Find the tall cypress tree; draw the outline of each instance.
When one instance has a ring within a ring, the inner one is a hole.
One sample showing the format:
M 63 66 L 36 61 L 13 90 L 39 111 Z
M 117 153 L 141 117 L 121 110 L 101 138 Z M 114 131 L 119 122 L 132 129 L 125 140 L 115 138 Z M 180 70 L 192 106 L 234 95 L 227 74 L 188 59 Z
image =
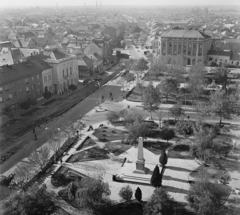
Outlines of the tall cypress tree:
M 168 158 L 165 150 L 163 150 L 159 158 L 159 161 L 160 163 L 163 167 L 167 164 Z
M 135 197 L 140 203 L 142 199 L 142 192 L 140 188 L 138 186 L 135 192 Z
M 156 165 L 151 178 L 151 182 L 150 180 L 152 186 L 156 187 L 160 187 L 162 183 L 162 179 L 159 169 L 158 165 Z

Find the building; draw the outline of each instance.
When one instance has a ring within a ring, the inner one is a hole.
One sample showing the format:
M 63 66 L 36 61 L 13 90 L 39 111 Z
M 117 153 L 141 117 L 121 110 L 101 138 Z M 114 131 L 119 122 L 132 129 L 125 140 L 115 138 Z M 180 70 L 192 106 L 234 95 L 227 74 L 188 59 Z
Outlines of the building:
M 77 56 L 78 67 L 79 75 L 80 76 L 84 76 L 82 75 L 88 76 L 92 75 L 93 71 L 93 61 L 88 57 L 84 55 L 81 55 Z
M 185 59 L 187 65 L 192 65 L 196 63 L 194 62 L 201 62 L 206 63 L 207 61 L 207 55 L 209 50 L 210 50 L 212 43 L 212 38 L 209 36 L 199 31 L 195 30 L 171 30 L 161 36 L 160 49 L 160 53 L 163 55 L 183 55 Z
M 42 98 L 43 90 L 43 86 L 42 73 L 45 69 L 49 69 L 49 65 L 41 69 L 36 66 L 29 61 L 25 59 L 23 61 L 16 64 L 11 65 L 7 65 L 0 67 L 0 109 L 3 114 L 19 109 L 19 104 L 24 101 L 34 98 L 38 100 Z
M 52 91 L 55 93 L 60 94 L 68 90 L 68 86 L 72 84 L 77 85 L 78 83 L 78 69 L 76 57 L 75 55 L 68 55 L 61 52 L 56 49 L 45 49 L 45 50 L 42 54 L 38 55 L 53 68 L 53 87 Z

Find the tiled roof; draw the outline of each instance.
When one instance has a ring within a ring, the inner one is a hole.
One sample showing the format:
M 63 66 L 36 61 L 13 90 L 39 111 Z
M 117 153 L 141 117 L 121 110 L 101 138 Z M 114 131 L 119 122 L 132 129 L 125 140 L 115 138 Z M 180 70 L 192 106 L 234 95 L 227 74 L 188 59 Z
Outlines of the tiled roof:
M 63 53 L 57 50 L 54 50 L 53 53 L 55 57 L 57 60 L 61 59 L 66 58 L 66 54 Z
M 19 63 L 9 66 L 3 66 L 0 72 L 0 85 L 4 85 L 10 83 L 14 81 L 20 80 L 24 78 L 30 77 L 34 75 L 40 74 L 43 71 L 37 67 L 33 64 L 28 61 L 27 62 L 23 62 Z
M 5 42 L 0 42 L 0 49 L 4 47 L 10 48 L 14 48 L 14 46 L 12 42 L 8 41 L 3 41 Z
M 230 57 L 231 56 L 231 52 L 229 51 L 230 52 L 222 51 L 210 50 L 208 53 L 208 55 L 224 56 Z
M 207 38 L 211 38 L 211 37 L 199 31 L 195 30 L 171 30 L 169 31 L 163 35 L 162 36 L 162 37 L 173 38 L 203 38 L 203 39 Z
M 23 33 L 19 33 L 19 35 L 23 36 L 23 34 L 26 39 L 29 38 L 35 37 L 35 34 L 32 32 L 25 32 Z
M 44 61 L 40 55 L 36 55 L 28 57 L 28 61 L 35 65 L 37 67 L 42 70 L 46 70 L 52 68 L 49 64 Z
M 95 58 L 99 61 L 103 60 L 103 58 L 99 55 L 96 53 L 93 54 Z

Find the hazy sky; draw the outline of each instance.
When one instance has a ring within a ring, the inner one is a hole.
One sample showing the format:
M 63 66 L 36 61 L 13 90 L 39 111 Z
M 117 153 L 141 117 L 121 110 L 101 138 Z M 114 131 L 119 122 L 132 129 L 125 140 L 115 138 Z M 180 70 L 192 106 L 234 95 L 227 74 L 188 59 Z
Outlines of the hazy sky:
M 102 2 L 102 5 L 155 5 L 240 5 L 240 0 L 99 0 L 98 3 Z M 84 3 L 87 5 L 94 5 L 96 4 L 96 0 L 0 0 L 0 7 L 15 6 L 52 6 L 57 4 L 57 2 L 59 6 L 70 5 L 83 5 Z

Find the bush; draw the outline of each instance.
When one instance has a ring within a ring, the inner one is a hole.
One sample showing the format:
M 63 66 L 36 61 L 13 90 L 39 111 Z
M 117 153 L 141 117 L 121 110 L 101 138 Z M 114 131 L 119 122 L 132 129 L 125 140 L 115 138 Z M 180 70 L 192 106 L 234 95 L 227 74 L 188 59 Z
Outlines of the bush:
M 126 201 L 130 201 L 132 197 L 133 193 L 133 192 L 130 186 L 128 185 L 126 186 L 121 188 L 120 192 L 119 190 L 119 195 L 122 199 Z
M 43 95 L 44 97 L 44 98 L 48 100 L 49 99 L 52 97 L 52 93 L 50 91 L 46 91 L 46 93 L 45 91 Z
M 167 140 L 167 142 L 175 136 L 175 134 L 174 130 L 170 128 L 164 127 L 161 131 L 160 133 L 160 137 L 165 140 Z
M 176 126 L 177 129 L 180 134 L 191 135 L 192 135 L 194 131 L 194 127 L 192 123 L 190 121 L 186 121 L 182 120 L 183 121 L 179 121 Z
M 25 109 L 26 110 L 30 108 L 31 104 L 29 101 L 25 101 L 21 103 L 19 104 L 21 105 L 19 105 L 21 109 Z
M 168 158 L 165 150 L 163 150 L 159 158 L 159 161 L 160 163 L 163 167 L 167 164 Z
M 142 200 L 142 192 L 140 188 L 138 186 L 135 192 L 135 197 L 140 203 Z
M 69 89 L 73 91 L 77 90 L 77 86 L 73 84 L 72 84 L 68 86 L 68 90 Z
M 158 165 L 156 165 L 154 170 L 152 174 L 152 176 L 150 181 L 152 186 L 156 187 L 160 187 L 162 183 L 162 177 L 160 173 Z
M 37 104 L 37 100 L 35 98 L 31 98 L 33 99 L 30 99 L 30 103 L 33 107 L 34 106 Z

